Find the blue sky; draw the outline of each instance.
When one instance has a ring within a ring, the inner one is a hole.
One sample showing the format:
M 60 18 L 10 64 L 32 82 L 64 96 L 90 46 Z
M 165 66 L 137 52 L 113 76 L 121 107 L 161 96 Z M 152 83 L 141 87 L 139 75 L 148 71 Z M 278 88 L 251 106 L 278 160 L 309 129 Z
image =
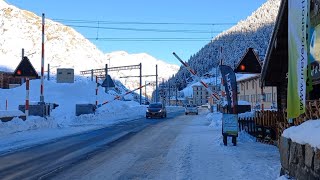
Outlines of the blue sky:
M 199 51 L 201 47 L 208 43 L 211 37 L 216 36 L 218 32 L 228 29 L 235 23 L 244 19 L 263 4 L 266 0 L 182 0 L 161 0 L 157 1 L 147 0 L 92 0 L 88 1 L 54 0 L 5 0 L 10 4 L 17 6 L 19 8 L 31 11 L 39 15 L 45 12 L 46 18 L 57 20 L 60 19 L 61 23 L 69 25 L 73 27 L 87 38 L 94 38 L 90 40 L 104 53 L 121 50 L 127 51 L 129 53 L 140 53 L 144 52 L 164 61 L 180 65 L 171 53 L 175 51 L 183 60 L 187 60 L 191 55 Z M 77 20 L 77 23 L 68 21 L 65 20 Z M 79 21 L 86 20 L 91 21 L 84 23 Z M 175 32 L 158 32 L 170 30 Z M 170 41 L 164 41 L 164 38 L 169 38 Z M 113 31 L 109 28 L 117 28 Z M 190 29 L 194 33 L 188 33 Z M 178 38 L 178 41 L 171 38 Z M 77 26 L 87 26 L 85 27 L 75 27 Z M 155 23 L 164 23 L 162 24 L 153 24 Z M 150 32 L 146 30 L 153 30 Z

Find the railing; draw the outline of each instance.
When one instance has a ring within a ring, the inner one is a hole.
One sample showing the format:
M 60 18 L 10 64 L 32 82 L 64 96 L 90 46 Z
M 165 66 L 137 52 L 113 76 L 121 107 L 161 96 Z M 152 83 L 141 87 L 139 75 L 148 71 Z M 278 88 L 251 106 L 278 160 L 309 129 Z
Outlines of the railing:
M 240 118 L 238 119 L 239 131 L 244 131 L 253 136 L 256 136 L 256 129 L 255 118 L 251 117 L 248 117 L 244 118 Z
M 288 122 L 287 117 L 287 113 L 286 109 L 283 111 L 256 111 L 254 117 L 248 118 L 238 118 L 239 126 L 239 130 L 243 130 L 256 137 L 258 141 L 268 142 L 277 141 L 280 137 L 284 130 L 292 126 L 296 126 L 301 124 L 306 121 L 314 119 L 320 119 L 320 100 L 310 100 L 306 102 L 306 112 L 297 118 L 293 119 L 291 123 Z

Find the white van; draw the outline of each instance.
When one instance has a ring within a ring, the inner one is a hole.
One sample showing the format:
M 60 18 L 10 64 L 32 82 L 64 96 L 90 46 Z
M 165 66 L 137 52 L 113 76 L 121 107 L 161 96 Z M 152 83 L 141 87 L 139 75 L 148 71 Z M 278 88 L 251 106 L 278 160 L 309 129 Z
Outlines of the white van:
M 187 115 L 191 113 L 198 115 L 198 107 L 196 105 L 192 104 L 187 104 L 185 107 L 185 115 Z

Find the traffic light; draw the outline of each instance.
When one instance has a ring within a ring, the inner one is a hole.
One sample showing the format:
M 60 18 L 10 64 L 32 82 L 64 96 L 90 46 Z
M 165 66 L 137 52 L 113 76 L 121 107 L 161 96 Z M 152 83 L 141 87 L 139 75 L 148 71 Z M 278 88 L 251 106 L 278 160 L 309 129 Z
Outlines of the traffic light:
M 15 70 L 13 74 L 13 76 L 22 77 L 33 77 L 37 78 L 38 76 L 38 74 L 27 57 L 23 57 L 22 61 L 19 64 Z

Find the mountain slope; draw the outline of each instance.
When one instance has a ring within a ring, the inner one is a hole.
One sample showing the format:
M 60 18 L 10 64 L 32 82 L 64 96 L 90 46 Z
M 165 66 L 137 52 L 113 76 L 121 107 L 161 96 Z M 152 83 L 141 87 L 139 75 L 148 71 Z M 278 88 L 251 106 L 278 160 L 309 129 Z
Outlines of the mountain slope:
M 129 54 L 125 52 L 116 52 L 105 54 L 100 51 L 96 46 L 75 30 L 60 23 L 55 22 L 49 19 L 45 19 L 45 71 L 49 62 L 52 69 L 50 70 L 54 75 L 56 72 L 56 68 L 75 68 L 75 74 L 79 74 L 81 70 L 86 70 L 100 68 L 104 68 L 107 63 L 112 64 L 108 67 L 114 66 L 135 65 L 141 62 L 143 66 L 143 74 L 155 74 L 155 64 L 158 64 L 159 70 L 159 77 L 167 79 L 177 72 L 178 66 L 168 64 L 144 53 L 138 54 Z M 21 49 L 25 48 L 25 56 L 28 56 L 35 69 L 39 72 L 41 64 L 41 26 L 42 18 L 33 13 L 25 10 L 19 9 L 0 0 L 0 70 L 14 70 L 21 60 Z M 111 73 L 115 79 L 121 76 L 139 75 L 139 71 L 136 72 L 126 71 Z M 139 81 L 136 77 L 135 79 L 130 79 L 124 84 L 131 88 L 136 88 Z M 166 69 L 166 71 L 161 71 L 161 69 Z M 125 80 L 119 79 L 123 82 Z
M 5 4 L 2 0 L 2 3 L 0 7 L 0 46 L 1 48 L 0 53 L 1 65 L 14 69 L 21 59 L 21 49 L 25 48 L 25 55 L 27 55 L 38 71 L 41 63 L 41 18 L 31 12 L 19 9 L 13 6 Z M 104 56 L 102 52 L 96 48 L 93 44 L 73 29 L 47 19 L 45 21 L 45 64 L 50 63 L 51 66 L 60 67 L 66 67 L 75 68 L 76 71 L 82 69 L 82 67 L 95 68 L 102 64 Z
M 191 56 L 188 62 L 191 67 L 196 70 L 198 75 L 202 76 L 204 74 L 208 72 L 218 65 L 222 58 L 223 63 L 232 67 L 236 65 L 249 47 L 253 47 L 259 55 L 262 61 L 266 52 L 273 29 L 276 18 L 279 8 L 280 4 L 280 0 L 269 0 L 249 16 L 246 20 L 241 21 L 236 25 L 220 34 L 216 37 L 211 42 L 207 44 L 195 54 Z M 190 73 L 182 66 L 176 76 L 179 80 L 182 85 L 182 87 L 186 87 L 187 83 L 186 80 L 190 77 Z
M 142 75 L 153 75 L 150 77 L 146 77 L 142 78 L 142 84 L 145 84 L 145 82 L 156 82 L 156 65 L 158 65 L 158 79 L 160 83 L 163 80 L 167 80 L 178 71 L 179 67 L 176 65 L 171 65 L 163 62 L 163 61 L 155 59 L 155 58 L 145 53 L 135 54 L 129 54 L 123 51 L 117 51 L 119 52 L 114 52 L 106 54 L 105 57 L 110 67 L 115 67 L 131 65 L 137 65 L 142 63 Z M 114 77 L 117 78 L 125 85 L 130 89 L 134 89 L 139 87 L 139 77 L 120 78 L 126 76 L 139 76 L 140 73 L 138 69 L 136 70 L 113 71 L 109 73 Z M 147 96 L 151 96 L 152 91 L 156 88 L 153 86 L 149 86 L 145 89 L 147 90 Z

